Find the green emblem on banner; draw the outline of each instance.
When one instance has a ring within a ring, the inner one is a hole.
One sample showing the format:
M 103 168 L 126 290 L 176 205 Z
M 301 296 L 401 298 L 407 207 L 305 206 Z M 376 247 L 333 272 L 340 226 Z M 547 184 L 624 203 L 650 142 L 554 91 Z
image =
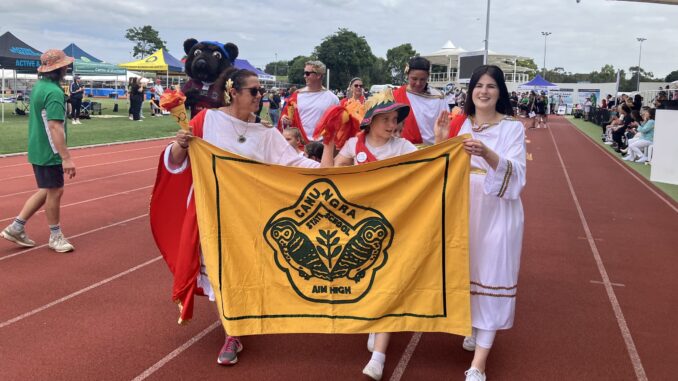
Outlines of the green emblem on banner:
M 266 225 L 263 233 L 267 243 L 273 250 L 277 266 L 286 274 L 292 286 L 299 295 L 311 301 L 330 303 L 348 303 L 357 301 L 369 291 L 378 270 L 385 266 L 388 259 L 387 250 L 392 243 L 394 232 L 393 228 L 383 215 L 376 210 L 355 204 L 346 200 L 333 182 L 326 179 L 320 179 L 312 182 L 304 189 L 295 204 L 277 212 Z

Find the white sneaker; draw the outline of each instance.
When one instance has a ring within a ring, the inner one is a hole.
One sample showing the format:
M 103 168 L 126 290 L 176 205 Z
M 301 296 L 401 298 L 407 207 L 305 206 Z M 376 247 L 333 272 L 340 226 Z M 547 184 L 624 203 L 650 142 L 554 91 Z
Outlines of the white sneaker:
M 606 145 L 612 145 L 615 143 L 611 141 L 607 141 L 603 143 Z
M 464 350 L 472 352 L 475 351 L 476 345 L 476 341 L 475 337 L 471 336 L 469 336 L 464 338 L 463 342 L 462 347 Z
M 377 381 L 381 380 L 383 373 L 384 364 L 381 364 L 375 361 L 370 360 L 363 370 L 362 373 L 367 376 Z
M 627 155 L 623 157 L 623 160 L 628 161 L 634 161 L 634 159 L 632 155 Z
M 367 348 L 369 352 L 373 352 L 374 350 L 375 341 L 376 335 L 375 333 L 369 333 L 368 338 L 367 344 Z
M 49 248 L 59 253 L 63 253 L 73 251 L 75 247 L 61 234 L 56 235 L 51 235 L 49 239 L 49 245 L 48 243 Z
M 647 158 L 646 157 L 642 157 L 640 158 L 636 160 L 635 159 L 635 163 L 645 163 L 647 162 Z
M 471 367 L 471 368 L 464 372 L 464 373 L 466 377 L 465 381 L 486 381 L 486 376 L 485 374 L 480 372 L 478 369 Z
M 5 228 L 1 233 L 0 231 L 0 236 L 5 239 L 24 247 L 35 247 L 35 242 L 28 237 L 25 231 L 18 232 L 11 228 L 11 225 Z

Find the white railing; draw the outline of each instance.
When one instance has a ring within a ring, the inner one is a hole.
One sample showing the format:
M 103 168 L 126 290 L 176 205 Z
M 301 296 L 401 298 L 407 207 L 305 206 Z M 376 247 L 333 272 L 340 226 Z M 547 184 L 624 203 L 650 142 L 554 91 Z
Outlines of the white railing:
M 456 76 L 456 72 L 452 72 L 448 77 L 448 72 L 441 72 L 437 73 L 430 73 L 428 82 L 435 86 L 438 85 L 444 85 L 448 83 L 454 82 L 457 80 Z M 523 83 L 529 81 L 529 76 L 525 73 L 521 73 L 505 72 L 505 78 L 506 82 L 510 82 Z

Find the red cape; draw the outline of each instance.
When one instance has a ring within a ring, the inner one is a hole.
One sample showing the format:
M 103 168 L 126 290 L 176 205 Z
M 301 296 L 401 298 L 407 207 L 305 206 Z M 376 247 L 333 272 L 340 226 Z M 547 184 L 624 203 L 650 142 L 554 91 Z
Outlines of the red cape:
M 402 137 L 408 140 L 414 144 L 420 144 L 423 142 L 419 128 L 415 118 L 414 111 L 409 100 L 407 96 L 407 86 L 403 85 L 394 91 L 393 95 L 396 102 L 401 103 L 407 104 L 410 108 L 410 112 L 404 122 L 404 127 L 402 133 Z
M 159 161 L 156 179 L 151 198 L 149 213 L 152 233 L 156 244 L 174 277 L 173 281 L 172 300 L 179 305 L 181 310 L 179 324 L 191 320 L 193 313 L 194 295 L 204 295 L 203 289 L 197 287 L 197 279 L 200 269 L 200 243 L 194 197 L 191 192 L 193 182 L 190 167 L 178 174 L 172 174 L 164 166 L 164 149 Z M 195 136 L 203 137 L 203 126 L 206 110 L 202 110 L 190 122 Z
M 286 102 L 281 112 L 281 118 L 279 119 L 277 128 L 281 133 L 285 127 L 282 120 L 282 115 L 287 115 L 291 122 L 292 123 L 286 127 L 294 127 L 298 128 L 301 133 L 303 140 L 303 144 L 309 143 L 309 139 L 303 127 L 298 110 L 298 91 L 287 98 Z

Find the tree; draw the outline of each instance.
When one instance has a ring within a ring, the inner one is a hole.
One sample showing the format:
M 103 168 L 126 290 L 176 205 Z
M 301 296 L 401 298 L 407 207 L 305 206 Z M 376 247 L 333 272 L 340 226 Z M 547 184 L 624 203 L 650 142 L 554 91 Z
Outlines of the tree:
M 391 76 L 390 83 L 399 85 L 405 83 L 405 77 L 404 70 L 406 65 L 410 58 L 418 55 L 409 42 L 390 49 L 387 51 L 386 58 L 386 67 Z
M 376 58 L 372 53 L 371 49 L 366 40 L 363 36 L 359 36 L 355 33 L 344 28 L 340 28 L 335 34 L 325 37 L 321 44 L 316 47 L 314 53 L 330 70 L 330 88 L 345 88 L 352 77 L 361 77 L 365 81 L 370 81 L 370 74 Z
M 383 84 L 390 83 L 392 79 L 388 66 L 387 61 L 383 58 L 377 56 L 370 72 L 369 81 L 370 84 Z M 366 85 L 368 84 L 365 80 L 363 83 Z
M 166 42 L 159 37 L 159 33 L 150 25 L 146 25 L 142 27 L 135 27 L 127 29 L 126 32 L 125 37 L 136 44 L 133 50 L 133 56 L 140 59 L 152 54 L 161 48 L 167 51 Z
M 264 72 L 277 76 L 288 76 L 288 69 L 289 61 L 283 61 L 271 62 L 266 64 Z
M 533 77 L 537 74 L 538 67 L 534 60 L 530 58 L 526 59 L 517 59 L 516 61 L 516 65 L 520 67 L 527 68 L 526 74 L 528 74 L 528 76 Z M 547 78 L 552 78 L 547 74 Z
M 665 79 L 665 82 L 672 82 L 678 80 L 678 70 L 675 70 L 668 74 Z
M 288 66 L 288 82 L 292 84 L 296 84 L 298 85 L 306 83 L 303 76 L 304 66 L 307 61 L 311 60 L 311 57 L 305 56 L 298 56 L 289 61 Z

